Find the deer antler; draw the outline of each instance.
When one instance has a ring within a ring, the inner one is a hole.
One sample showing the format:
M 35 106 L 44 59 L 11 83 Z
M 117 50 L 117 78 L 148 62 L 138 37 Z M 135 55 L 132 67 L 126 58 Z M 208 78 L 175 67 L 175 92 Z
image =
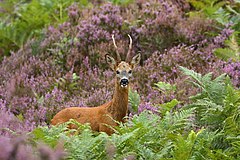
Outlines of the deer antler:
M 117 61 L 121 62 L 119 61 L 121 61 L 121 57 L 118 51 L 118 48 L 115 42 L 114 34 L 113 36 L 112 34 L 112 38 L 114 46 L 116 50 L 117 57 Z
M 128 33 L 129 40 L 130 40 L 129 44 L 129 48 L 126 56 L 126 61 L 129 61 L 129 57 L 132 49 L 132 39 L 130 35 Z

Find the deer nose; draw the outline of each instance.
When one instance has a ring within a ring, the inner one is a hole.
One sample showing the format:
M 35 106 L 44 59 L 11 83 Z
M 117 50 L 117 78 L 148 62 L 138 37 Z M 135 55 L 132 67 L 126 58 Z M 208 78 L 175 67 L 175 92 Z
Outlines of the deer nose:
M 125 79 L 121 79 L 120 84 L 123 88 L 124 87 L 127 86 L 129 82 L 128 79 L 124 78 Z

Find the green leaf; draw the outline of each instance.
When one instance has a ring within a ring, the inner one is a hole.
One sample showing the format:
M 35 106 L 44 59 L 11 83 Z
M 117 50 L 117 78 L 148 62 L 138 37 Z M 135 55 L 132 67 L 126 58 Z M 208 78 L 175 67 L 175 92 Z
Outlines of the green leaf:
M 156 86 L 156 90 L 157 89 L 163 92 L 170 91 L 176 91 L 176 85 L 172 85 L 168 83 L 162 82 L 158 82 L 154 84 Z
M 74 81 L 76 81 L 80 79 L 80 77 L 75 73 L 74 72 L 72 76 Z
M 42 128 L 35 128 L 32 132 L 33 136 L 34 134 L 34 139 L 37 140 L 43 140 L 44 142 L 45 138 L 45 135 L 46 137 L 45 133 Z
M 24 117 L 22 113 L 20 113 L 20 114 L 16 116 L 19 120 L 23 122 L 24 121 Z
M 205 4 L 203 2 L 195 0 L 187 0 L 192 6 L 193 4 L 193 7 L 197 9 L 198 10 L 199 10 L 205 7 Z
M 231 59 L 235 61 L 239 61 L 240 60 L 240 56 L 238 55 L 237 54 L 235 51 L 229 48 L 217 48 L 214 52 L 215 55 L 220 58 L 224 60 L 224 61 L 228 61 L 227 60 Z
M 140 103 L 140 95 L 136 92 L 138 91 L 133 91 L 131 88 L 129 91 L 129 102 L 131 106 L 131 107 L 135 113 L 136 112 L 138 111 L 138 107 Z
M 179 105 L 179 101 L 176 99 L 174 99 L 169 102 L 162 104 L 158 105 L 160 106 L 160 110 L 162 115 L 165 115 L 165 113 L 171 111 L 178 103 Z

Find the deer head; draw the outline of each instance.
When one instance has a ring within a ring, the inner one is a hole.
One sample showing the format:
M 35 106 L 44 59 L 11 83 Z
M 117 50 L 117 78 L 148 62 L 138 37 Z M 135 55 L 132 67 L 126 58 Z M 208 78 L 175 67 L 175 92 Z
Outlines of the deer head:
M 130 35 L 128 35 L 130 40 L 129 47 L 127 54 L 126 59 L 127 60 L 123 61 L 122 62 L 120 54 L 118 52 L 114 37 L 114 35 L 112 35 L 113 42 L 115 49 L 116 47 L 117 59 L 115 59 L 109 55 L 107 53 L 105 57 L 106 59 L 106 61 L 109 65 L 112 70 L 115 71 L 117 79 L 118 84 L 123 88 L 125 88 L 128 86 L 130 77 L 132 76 L 132 70 L 139 64 L 141 57 L 140 53 L 133 57 L 131 61 L 129 63 L 128 61 L 132 47 L 132 39 Z

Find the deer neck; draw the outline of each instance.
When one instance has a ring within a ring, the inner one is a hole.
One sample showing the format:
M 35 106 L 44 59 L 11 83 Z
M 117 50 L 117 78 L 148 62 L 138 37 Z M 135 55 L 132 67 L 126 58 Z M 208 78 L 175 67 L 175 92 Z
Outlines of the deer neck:
M 111 114 L 113 118 L 114 119 L 118 121 L 123 121 L 123 119 L 126 115 L 128 110 L 128 93 L 129 85 L 125 88 L 126 87 L 121 87 L 118 81 L 116 79 L 115 84 L 115 89 L 112 101 L 112 103 L 108 110 Z

